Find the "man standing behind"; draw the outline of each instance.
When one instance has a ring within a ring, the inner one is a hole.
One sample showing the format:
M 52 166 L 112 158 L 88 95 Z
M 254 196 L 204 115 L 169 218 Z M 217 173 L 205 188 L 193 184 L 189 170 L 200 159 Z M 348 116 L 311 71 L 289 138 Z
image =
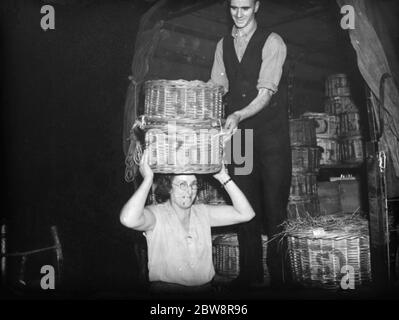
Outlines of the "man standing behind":
M 226 91 L 226 129 L 232 131 L 236 128 L 241 129 L 241 150 L 232 150 L 237 153 L 245 149 L 244 131 L 249 128 L 253 133 L 253 171 L 247 175 L 238 175 L 236 169 L 241 166 L 235 162 L 233 157 L 229 170 L 233 179 L 247 197 L 257 215 L 254 219 L 239 226 L 238 233 L 240 256 L 240 274 L 235 283 L 240 286 L 255 286 L 263 282 L 262 248 L 261 234 L 265 231 L 269 238 L 280 232 L 279 225 L 286 219 L 288 198 L 291 181 L 291 156 L 288 121 L 288 106 L 282 100 L 278 90 L 286 55 L 286 45 L 280 36 L 258 26 L 255 15 L 259 8 L 259 0 L 228 0 L 230 13 L 234 23 L 231 33 L 218 42 L 210 81 L 216 84 L 223 85 Z M 268 246 L 267 262 L 273 287 L 280 287 L 284 280 L 284 275 L 282 262 L 283 254 L 276 241 L 272 241 Z

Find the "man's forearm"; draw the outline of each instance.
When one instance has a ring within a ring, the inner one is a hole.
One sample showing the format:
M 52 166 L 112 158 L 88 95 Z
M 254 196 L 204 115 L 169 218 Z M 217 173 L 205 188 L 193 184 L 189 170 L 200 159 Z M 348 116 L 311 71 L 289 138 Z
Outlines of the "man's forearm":
M 255 115 L 261 111 L 264 108 L 268 106 L 273 95 L 271 91 L 267 89 L 261 89 L 255 99 L 248 105 L 242 109 L 235 112 L 233 113 L 239 116 L 239 120 L 240 122 Z

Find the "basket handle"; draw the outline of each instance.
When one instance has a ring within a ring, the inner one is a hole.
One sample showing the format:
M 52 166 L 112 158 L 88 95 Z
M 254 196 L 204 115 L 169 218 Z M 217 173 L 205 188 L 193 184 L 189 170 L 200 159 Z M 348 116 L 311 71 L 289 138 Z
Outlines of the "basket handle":
M 140 116 L 134 123 L 130 132 L 130 143 L 127 156 L 126 155 L 125 163 L 126 167 L 125 172 L 125 181 L 130 182 L 134 181 L 134 180 L 137 175 L 140 162 L 143 153 L 141 144 L 139 140 L 135 135 L 135 129 L 138 128 L 143 129 L 146 124 L 145 116 Z

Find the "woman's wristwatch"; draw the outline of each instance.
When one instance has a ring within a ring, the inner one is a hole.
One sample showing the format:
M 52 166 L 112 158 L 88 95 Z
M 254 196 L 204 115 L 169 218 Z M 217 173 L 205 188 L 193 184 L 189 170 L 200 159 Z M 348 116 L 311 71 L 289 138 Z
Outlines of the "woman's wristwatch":
M 232 178 L 230 176 L 229 179 L 227 179 L 224 183 L 223 181 L 222 185 L 224 188 L 231 180 L 232 182 Z

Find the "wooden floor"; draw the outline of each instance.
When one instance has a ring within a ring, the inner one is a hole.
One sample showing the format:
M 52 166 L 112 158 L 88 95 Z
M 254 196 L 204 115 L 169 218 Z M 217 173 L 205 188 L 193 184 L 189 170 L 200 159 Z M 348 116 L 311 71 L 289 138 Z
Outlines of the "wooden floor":
M 145 290 L 137 291 L 120 295 L 111 292 L 95 294 L 90 298 L 97 299 L 103 299 L 114 298 L 118 299 L 149 300 L 159 301 L 166 300 L 173 300 L 177 301 L 184 300 L 224 300 L 235 301 L 233 300 L 246 301 L 273 300 L 363 300 L 378 299 L 384 300 L 399 299 L 399 285 L 388 290 L 380 291 L 374 289 L 370 287 L 357 288 L 356 290 L 350 290 L 346 291 L 342 290 L 336 291 L 332 291 L 321 289 L 295 287 L 279 290 L 274 290 L 269 287 L 244 290 L 234 290 L 230 289 L 226 286 L 218 286 L 216 285 L 213 292 L 202 294 L 152 294 Z
M 78 300 L 82 299 L 99 300 L 136 300 L 155 301 L 172 300 L 176 301 L 205 300 L 251 301 L 272 300 L 344 300 L 399 300 L 399 283 L 393 284 L 390 289 L 382 290 L 377 290 L 374 288 L 365 286 L 354 290 L 341 290 L 333 291 L 322 289 L 295 287 L 277 290 L 267 287 L 244 290 L 245 289 L 234 290 L 228 287 L 227 283 L 216 283 L 213 287 L 212 291 L 205 294 L 158 294 L 150 293 L 147 287 L 137 287 L 132 289 L 116 290 L 111 289 L 97 292 L 87 292 L 49 291 L 45 292 L 37 290 L 29 291 L 22 291 L 14 290 L 1 296 L 2 299 L 54 299 L 58 300 L 69 299 Z
M 58 287 L 58 290 L 41 290 L 39 283 L 32 284 L 32 287 L 20 286 L 12 286 L 8 292 L 1 292 L 0 298 L 11 299 L 80 299 L 90 299 L 97 300 L 110 299 L 158 301 L 169 300 L 173 300 L 177 301 L 184 300 L 221 300 L 236 301 L 289 300 L 366 300 L 385 299 L 383 300 L 399 299 L 399 281 L 392 282 L 389 289 L 379 290 L 371 285 L 363 285 L 351 290 L 330 290 L 318 288 L 312 288 L 297 284 L 292 284 L 283 289 L 272 289 L 267 281 L 263 286 L 249 289 L 235 288 L 231 286 L 232 279 L 216 275 L 212 285 L 212 289 L 205 294 L 198 293 L 196 294 L 175 294 L 171 293 L 165 294 L 155 294 L 149 291 L 148 283 L 132 283 L 123 288 L 116 286 L 112 286 L 87 290 L 80 288 L 73 287 L 69 288 L 65 287 Z

